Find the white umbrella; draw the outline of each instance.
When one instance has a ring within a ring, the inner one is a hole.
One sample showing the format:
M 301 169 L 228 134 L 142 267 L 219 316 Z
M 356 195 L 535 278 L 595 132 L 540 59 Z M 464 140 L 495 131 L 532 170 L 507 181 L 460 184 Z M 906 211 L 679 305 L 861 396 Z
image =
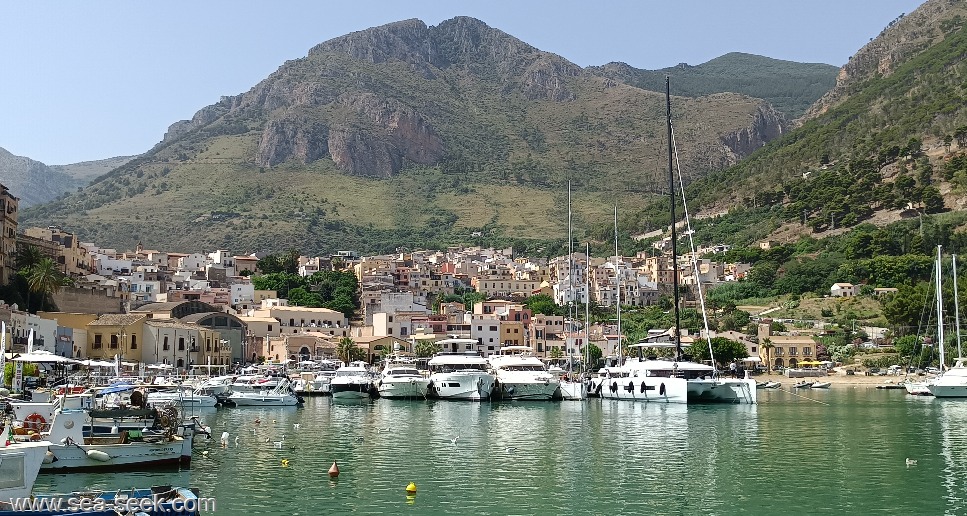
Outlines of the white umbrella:
M 174 367 L 169 364 L 150 364 L 146 366 L 147 368 L 156 369 L 170 369 Z
M 115 363 L 111 362 L 103 361 L 89 359 L 78 362 L 82 365 L 90 367 L 113 367 Z
M 22 354 L 12 360 L 12 361 L 35 363 L 72 363 L 77 362 L 70 358 L 60 356 L 50 352 L 41 350 L 31 353 Z

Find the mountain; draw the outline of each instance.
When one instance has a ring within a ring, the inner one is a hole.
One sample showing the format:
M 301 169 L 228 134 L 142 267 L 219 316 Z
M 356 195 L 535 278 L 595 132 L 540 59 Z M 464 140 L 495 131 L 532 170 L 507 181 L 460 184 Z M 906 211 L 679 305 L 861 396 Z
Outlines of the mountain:
M 479 233 L 490 242 L 561 240 L 566 233 L 565 183 L 574 183 L 576 219 L 587 224 L 608 219 L 614 202 L 635 206 L 664 184 L 664 96 L 587 70 L 471 18 L 459 17 L 431 27 L 418 20 L 403 21 L 342 36 L 313 47 L 306 57 L 288 61 L 250 90 L 201 109 L 190 120 L 173 123 L 159 145 L 67 197 L 23 213 L 24 224 L 59 224 L 76 230 L 84 239 L 122 247 L 142 240 L 154 246 L 196 250 L 226 247 L 241 251 L 298 249 L 316 253 L 348 248 L 364 251 L 390 251 L 394 248 L 480 242 Z M 692 178 L 728 166 L 784 133 L 786 119 L 765 101 L 733 92 L 673 99 L 680 159 Z
M 683 63 L 676 66 L 653 71 L 638 69 L 624 63 L 611 63 L 597 67 L 588 67 L 589 71 L 642 89 L 663 92 L 665 76 L 670 78 L 675 93 L 682 96 L 697 97 L 723 92 L 734 92 L 765 100 L 790 119 L 798 118 L 815 102 L 836 84 L 837 68 L 826 64 L 807 64 L 768 58 L 761 56 L 736 52 L 723 55 L 705 63 L 693 66 Z
M 947 212 L 947 220 L 965 220 L 967 181 L 967 88 L 963 79 L 967 72 L 967 3 L 961 0 L 929 0 L 913 12 L 894 20 L 882 33 L 859 51 L 839 72 L 837 86 L 807 111 L 798 128 L 773 141 L 737 165 L 702 178 L 691 185 L 689 195 L 708 213 L 734 212 L 734 220 L 742 220 L 741 229 L 736 231 L 726 216 L 715 223 L 721 228 L 733 228 L 720 236 L 748 241 L 758 238 L 778 238 L 791 242 L 803 235 L 822 236 L 839 234 L 865 221 L 883 225 L 911 215 Z
M 129 159 L 124 157 L 66 165 L 49 166 L 29 158 L 15 155 L 0 147 L 0 183 L 8 187 L 11 193 L 20 198 L 19 205 L 23 208 L 49 202 L 66 193 L 71 192 L 88 183 L 91 177 L 105 173 L 123 164 Z

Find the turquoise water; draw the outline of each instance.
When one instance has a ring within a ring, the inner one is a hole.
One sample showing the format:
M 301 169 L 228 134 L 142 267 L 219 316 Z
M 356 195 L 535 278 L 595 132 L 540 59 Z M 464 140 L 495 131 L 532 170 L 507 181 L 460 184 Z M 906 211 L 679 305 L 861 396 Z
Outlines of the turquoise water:
M 330 398 L 309 398 L 304 408 L 231 408 L 206 411 L 201 418 L 212 427 L 215 439 L 197 444 L 191 470 L 147 473 L 44 475 L 38 480 L 37 493 L 85 488 L 117 489 L 166 483 L 198 487 L 202 495 L 216 498 L 217 514 L 304 515 L 327 514 L 757 514 L 967 514 L 967 401 L 909 397 L 906 393 L 836 385 L 828 391 L 813 391 L 805 398 L 781 391 L 761 391 L 758 406 L 676 406 L 617 401 L 500 403 L 378 401 L 335 404 Z M 330 480 L 326 472 L 335 459 L 342 470 L 338 480 Z M 229 448 L 221 448 L 217 439 L 224 430 L 231 433 Z M 418 495 L 408 498 L 404 486 L 415 481 Z M 274 448 L 284 432 L 283 450 Z M 918 460 L 909 467 L 905 458 Z

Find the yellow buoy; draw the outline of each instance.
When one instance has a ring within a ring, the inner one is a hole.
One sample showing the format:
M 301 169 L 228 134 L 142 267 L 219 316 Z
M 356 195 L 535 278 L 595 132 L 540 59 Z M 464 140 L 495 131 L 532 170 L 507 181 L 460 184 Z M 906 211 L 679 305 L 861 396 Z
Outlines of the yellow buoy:
M 415 494 L 417 491 L 417 487 L 415 483 L 411 482 L 406 486 L 406 492 L 409 494 Z
M 289 460 L 287 459 L 282 459 L 281 463 L 282 467 L 288 467 L 289 465 Z

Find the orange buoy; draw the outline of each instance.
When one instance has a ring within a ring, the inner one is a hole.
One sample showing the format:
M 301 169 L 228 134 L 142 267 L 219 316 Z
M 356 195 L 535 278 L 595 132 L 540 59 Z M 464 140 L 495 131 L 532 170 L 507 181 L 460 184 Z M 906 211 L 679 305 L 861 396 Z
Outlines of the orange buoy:
M 335 460 L 329 469 L 328 472 L 330 478 L 337 478 L 340 472 L 337 464 Z

